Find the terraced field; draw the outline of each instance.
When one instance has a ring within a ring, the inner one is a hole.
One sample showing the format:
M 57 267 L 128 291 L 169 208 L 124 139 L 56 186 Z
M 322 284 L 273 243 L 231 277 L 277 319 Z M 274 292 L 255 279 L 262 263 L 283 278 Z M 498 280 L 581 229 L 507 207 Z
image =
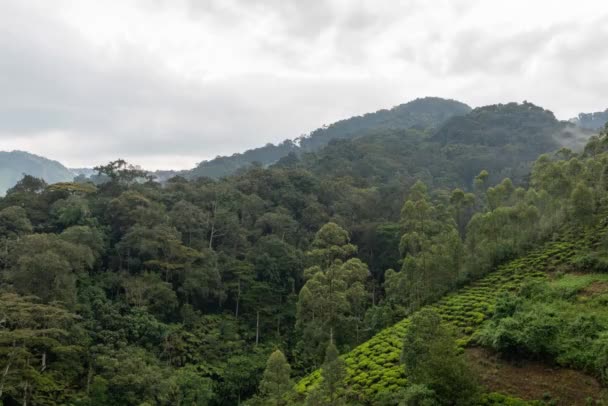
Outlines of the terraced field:
M 560 240 L 549 242 L 525 256 L 501 266 L 492 273 L 466 287 L 446 296 L 430 307 L 436 310 L 444 320 L 454 326 L 460 335 L 460 343 L 465 346 L 473 334 L 492 313 L 497 297 L 503 292 L 516 290 L 527 281 L 546 278 L 548 273 L 566 265 L 569 259 L 582 250 L 595 246 L 604 227 L 604 224 L 584 233 L 571 231 L 564 234 Z M 358 400 L 363 402 L 371 400 L 378 392 L 395 390 L 407 383 L 400 360 L 403 338 L 411 319 L 407 318 L 382 331 L 368 341 L 343 356 L 347 367 L 346 386 L 349 391 L 358 394 Z M 299 394 L 304 395 L 320 380 L 320 371 L 316 371 L 297 383 L 296 389 Z

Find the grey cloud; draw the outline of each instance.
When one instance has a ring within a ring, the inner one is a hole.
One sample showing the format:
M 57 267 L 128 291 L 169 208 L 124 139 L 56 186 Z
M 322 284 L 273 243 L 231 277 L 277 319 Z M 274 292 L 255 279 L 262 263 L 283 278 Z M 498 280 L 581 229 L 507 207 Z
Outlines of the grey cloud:
M 119 64 L 101 68 L 96 61 L 104 56 L 92 54 L 75 33 L 43 17 L 21 12 L 17 8 L 8 19 L 1 19 L 0 60 L 5 61 L 0 67 L 0 137 L 28 137 L 38 140 L 45 131 L 64 131 L 71 137 L 70 145 L 66 145 L 63 158 L 130 156 L 137 157 L 157 156 L 165 154 L 195 157 L 199 160 L 221 154 L 228 154 L 265 143 L 294 137 L 323 123 L 360 111 L 358 104 L 349 106 L 348 101 L 363 98 L 370 90 L 368 85 L 344 81 L 313 79 L 301 81 L 269 75 L 246 75 L 200 84 L 174 78 L 157 67 L 153 58 L 135 48 L 127 47 L 119 51 Z M 41 30 L 34 32 L 19 29 L 27 22 L 39 26 Z M 336 107 L 331 111 L 317 102 L 335 100 Z M 382 86 L 374 86 L 379 95 L 387 89 Z
M 0 0 L 3 12 L 0 16 L 0 146 L 18 138 L 28 145 L 47 145 L 57 159 L 84 164 L 119 157 L 132 157 L 142 163 L 182 158 L 197 161 L 297 136 L 338 119 L 391 106 L 420 96 L 433 95 L 456 98 L 474 105 L 528 99 L 550 108 L 596 111 L 606 109 L 608 55 L 603 51 L 608 40 L 608 18 L 600 16 L 591 26 L 574 22 L 502 34 L 476 28 L 445 32 L 441 26 L 424 24 L 427 13 L 434 13 L 434 5 L 424 0 L 380 2 L 362 1 L 238 0 L 136 0 L 143 13 L 165 13 L 178 10 L 197 24 L 221 26 L 236 33 L 244 24 L 268 16 L 274 17 L 264 36 L 248 42 L 254 59 L 272 59 L 265 73 L 246 66 L 219 79 L 192 80 L 169 69 L 163 56 L 127 39 L 112 44 L 112 51 L 92 45 L 77 31 L 54 17 L 52 2 Z M 388 45 L 386 60 L 404 65 L 402 77 L 367 74 L 379 45 Z M 454 19 L 467 14 L 476 5 L 472 0 L 440 3 Z M 336 78 L 342 67 L 364 73 Z M 540 70 L 532 76 L 527 73 L 532 61 Z M 229 39 L 217 47 L 231 47 Z M 325 65 L 334 72 L 325 75 Z

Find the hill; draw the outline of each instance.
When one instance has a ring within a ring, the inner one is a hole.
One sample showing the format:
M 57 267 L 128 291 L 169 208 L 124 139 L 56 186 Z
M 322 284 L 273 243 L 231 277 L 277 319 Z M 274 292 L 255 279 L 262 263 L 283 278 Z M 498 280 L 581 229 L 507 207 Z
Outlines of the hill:
M 415 185 L 402 209 L 400 225 L 402 236 L 399 247 L 404 257 L 400 271 L 387 270 L 384 276 L 385 302 L 372 317 L 402 313 L 403 319 L 352 350 L 344 354 L 343 386 L 339 396 L 354 404 L 375 404 L 400 391 L 403 400 L 411 394 L 402 388 L 420 385 L 420 375 L 413 375 L 404 355 L 412 338 L 410 331 L 419 314 L 436 314 L 446 328 L 456 334 L 456 344 L 467 354 L 466 360 L 478 369 L 485 387 L 503 394 L 486 394 L 476 400 L 469 398 L 469 404 L 527 404 L 503 396 L 507 394 L 529 400 L 550 400 L 550 404 L 584 405 L 593 400 L 605 401 L 608 394 L 601 388 L 607 384 L 606 336 L 608 325 L 606 272 L 608 268 L 606 228 L 608 224 L 605 203 L 595 193 L 604 194 L 600 172 L 604 174 L 608 141 L 605 135 L 593 137 L 580 154 L 564 153 L 542 155 L 533 165 L 527 189 L 515 188 L 508 179 L 485 191 L 486 209 L 472 216 L 466 228 L 464 264 L 459 254 L 450 262 L 452 243 L 448 233 L 456 226 L 441 222 L 442 199 L 433 205 L 420 187 Z M 298 382 L 297 389 L 301 396 L 329 393 L 327 387 L 317 385 L 327 379 L 322 368 Z M 449 380 L 438 381 L 435 372 L 427 372 L 422 383 L 434 391 L 423 396 L 443 396 L 442 404 L 460 389 L 449 386 Z M 445 280 L 459 268 L 471 283 L 445 296 Z M 532 370 L 519 372 L 528 378 L 525 385 L 517 386 L 517 374 L 508 370 L 518 366 Z M 560 383 L 565 376 L 574 377 L 580 384 L 567 386 Z M 463 195 L 453 191 L 449 202 L 462 201 Z M 448 377 L 450 367 L 443 365 L 436 373 Z M 549 368 L 555 369 L 555 374 L 542 373 Z M 431 340 L 427 335 L 413 340 Z M 479 176 L 475 182 L 477 189 L 481 184 Z M 493 364 L 504 371 L 491 370 Z M 419 380 L 408 383 L 408 377 Z M 476 381 L 472 373 L 467 379 Z
M 0 151 L 0 195 L 4 195 L 6 190 L 13 186 L 26 174 L 45 180 L 48 183 L 54 183 L 58 182 L 69 181 L 74 178 L 74 174 L 60 163 L 40 156 L 21 151 L 16 151 L 8 152 Z
M 206 177 L 217 178 L 228 175 L 255 162 L 265 165 L 272 164 L 292 152 L 297 153 L 316 151 L 335 139 L 351 139 L 366 133 L 370 130 L 393 130 L 414 128 L 423 129 L 435 128 L 452 116 L 464 114 L 470 111 L 470 107 L 458 101 L 427 97 L 409 102 L 389 109 L 385 109 L 339 121 L 330 125 L 313 131 L 309 135 L 292 140 L 286 140 L 277 145 L 269 144 L 263 147 L 250 150 L 227 157 L 218 157 L 212 160 L 202 162 L 195 168 L 185 174 L 187 178 Z
M 522 287 L 535 281 L 544 281 L 555 277 L 555 273 L 561 269 L 575 269 L 575 261 L 580 259 L 580 255 L 599 247 L 600 237 L 605 231 L 606 221 L 597 227 L 584 231 L 566 233 L 525 256 L 501 266 L 489 275 L 466 287 L 441 299 L 437 303 L 427 306 L 440 314 L 444 322 L 454 327 L 460 338 L 459 345 L 466 346 L 475 341 L 474 336 L 494 313 L 499 299 L 507 293 L 519 291 Z M 380 393 L 387 391 L 395 391 L 407 384 L 407 380 L 400 359 L 405 333 L 410 323 L 410 316 L 393 326 L 382 331 L 344 356 L 347 374 L 344 382 L 350 392 L 358 394 L 356 400 L 370 403 Z M 320 371 L 316 372 L 298 382 L 297 391 L 301 394 L 307 393 L 316 385 L 320 378 Z M 581 291 L 591 284 L 595 279 L 572 274 L 573 281 L 580 279 L 582 283 L 574 283 L 570 280 L 570 284 L 576 285 L 576 292 Z M 597 279 L 603 280 L 602 274 L 598 274 Z M 568 404 L 586 404 L 577 402 Z
M 506 177 L 510 178 L 516 183 L 522 183 L 530 170 L 531 164 L 540 154 L 555 151 L 565 145 L 579 151 L 592 133 L 582 132 L 570 123 L 558 121 L 552 113 L 530 103 L 508 103 L 477 108 L 467 114 L 454 116 L 437 128 L 423 129 L 403 129 L 375 128 L 360 132 L 356 138 L 333 140 L 326 146 L 315 152 L 304 154 L 299 159 L 295 153 L 279 161 L 276 166 L 304 168 L 321 177 L 338 177 L 346 181 L 350 178 L 358 187 L 396 183 L 411 185 L 417 178 L 432 187 L 460 187 L 471 188 L 473 178 L 484 168 L 490 173 L 490 183 L 495 183 Z

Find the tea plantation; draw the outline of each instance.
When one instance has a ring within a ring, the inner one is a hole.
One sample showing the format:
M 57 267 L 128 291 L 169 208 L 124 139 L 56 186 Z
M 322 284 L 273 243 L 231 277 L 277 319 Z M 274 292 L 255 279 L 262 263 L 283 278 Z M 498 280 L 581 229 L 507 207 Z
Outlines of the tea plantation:
M 570 230 L 562 234 L 560 238 L 546 243 L 525 256 L 502 265 L 496 271 L 457 291 L 444 297 L 437 302 L 429 306 L 441 315 L 445 322 L 453 326 L 459 335 L 459 344 L 465 346 L 484 321 L 491 316 L 497 297 L 506 291 L 515 291 L 526 282 L 545 279 L 549 272 L 566 269 L 572 258 L 587 250 L 595 248 L 598 244 L 604 228 L 604 223 L 585 232 Z M 377 394 L 384 391 L 395 391 L 407 383 L 400 360 L 404 336 L 411 319 L 407 318 L 382 331 L 368 341 L 343 356 L 346 366 L 345 386 L 350 394 L 357 394 L 358 401 L 369 402 Z M 296 387 L 297 393 L 304 395 L 317 384 L 320 378 L 320 371 L 318 370 L 299 381 Z M 498 399 L 488 398 L 488 404 L 506 404 Z

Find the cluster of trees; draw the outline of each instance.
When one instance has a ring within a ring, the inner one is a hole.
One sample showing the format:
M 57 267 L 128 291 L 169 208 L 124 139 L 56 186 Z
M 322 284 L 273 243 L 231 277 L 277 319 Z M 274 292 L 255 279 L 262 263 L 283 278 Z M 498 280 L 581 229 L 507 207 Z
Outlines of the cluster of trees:
M 269 168 L 256 167 L 222 180 L 173 178 L 162 185 L 120 160 L 98 168 L 97 184 L 77 182 L 50 185 L 27 175 L 0 200 L 0 397 L 6 404 L 77 405 L 185 404 L 232 405 L 253 397 L 281 404 L 288 382 L 277 378 L 301 376 L 325 364 L 323 386 L 310 400 L 314 404 L 339 404 L 341 364 L 337 355 L 356 346 L 381 329 L 462 283 L 487 273 L 502 261 L 515 257 L 555 231 L 564 221 L 589 222 L 606 201 L 607 135 L 593 138 L 580 155 L 567 150 L 537 159 L 527 189 L 507 179 L 490 188 L 490 174 L 484 170 L 459 189 L 428 187 L 414 176 L 401 177 L 398 184 L 323 171 L 327 156 L 279 165 Z M 412 382 L 420 383 L 419 391 L 442 397 L 446 390 L 431 376 L 411 370 Z M 446 357 L 452 353 L 448 341 L 436 343 Z M 434 360 L 419 362 L 434 369 Z

